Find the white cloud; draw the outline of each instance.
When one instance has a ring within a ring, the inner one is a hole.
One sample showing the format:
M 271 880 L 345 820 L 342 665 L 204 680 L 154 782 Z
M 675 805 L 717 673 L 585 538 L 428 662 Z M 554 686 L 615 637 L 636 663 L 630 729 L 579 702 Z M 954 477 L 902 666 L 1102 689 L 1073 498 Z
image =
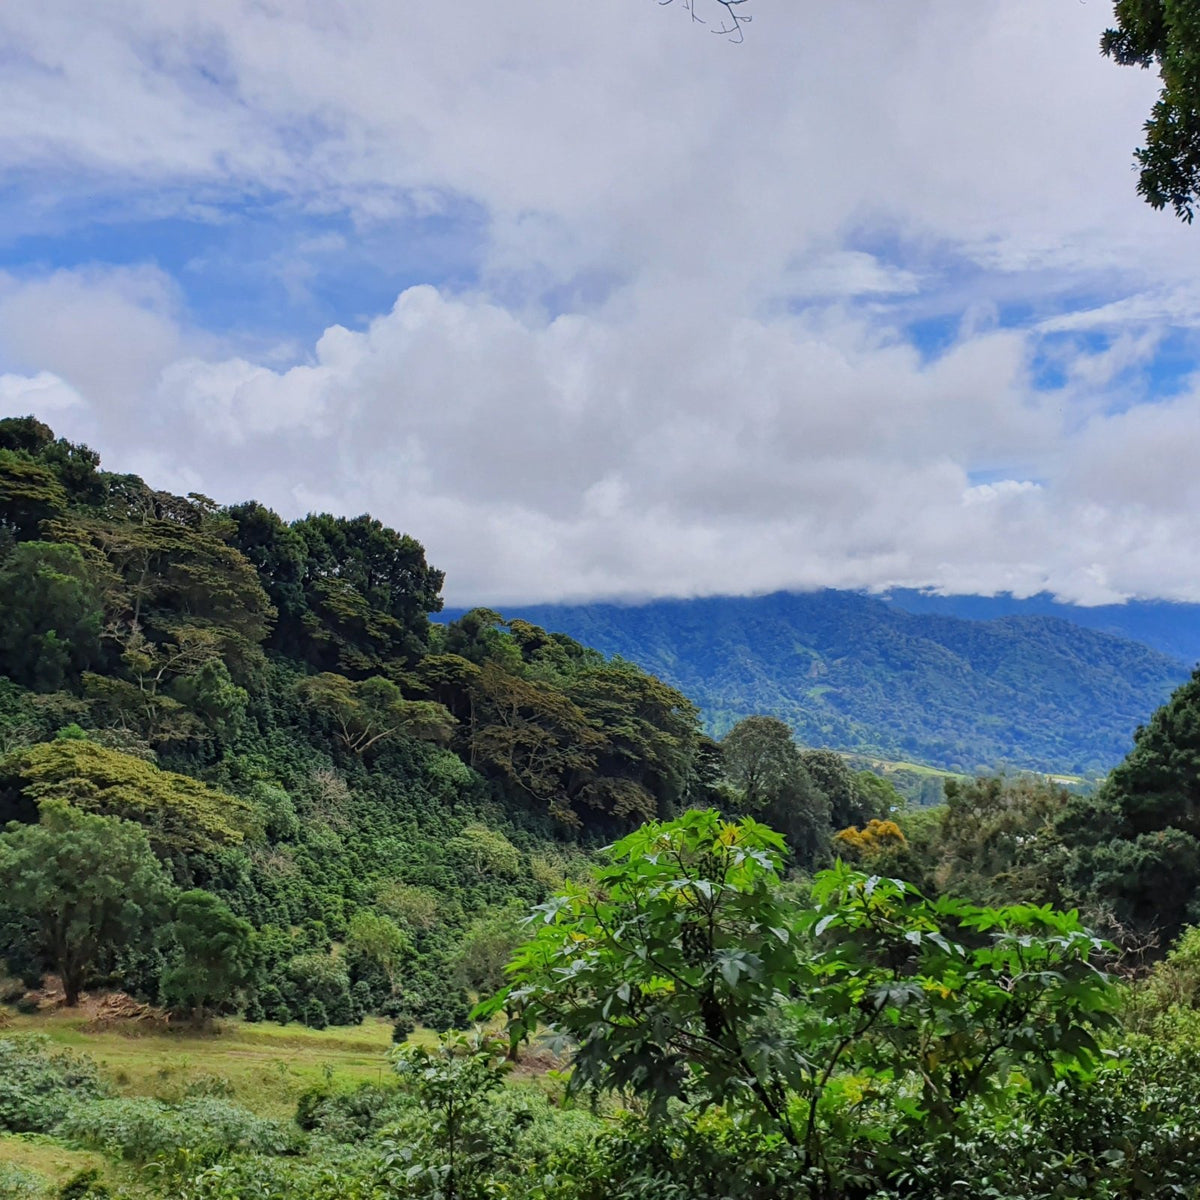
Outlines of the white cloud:
M 63 414 L 69 414 L 84 407 L 85 402 L 78 392 L 63 380 L 47 371 L 43 371 L 31 377 L 8 373 L 0 375 L 0 410 L 9 413 L 22 413 L 35 412 L 44 418 L 51 419 Z
M 931 363 L 902 343 L 877 337 L 865 319 L 831 309 L 762 322 L 727 322 L 721 336 L 695 340 L 689 313 L 635 313 L 626 325 L 579 315 L 523 321 L 484 297 L 456 297 L 418 286 L 362 332 L 330 327 L 306 364 L 277 370 L 239 358 L 182 357 L 167 365 L 118 428 L 107 405 L 90 403 L 100 447 L 162 482 L 235 500 L 251 493 L 292 516 L 314 507 L 373 513 L 418 535 L 448 575 L 452 600 L 499 602 L 573 596 L 768 590 L 776 587 L 938 585 L 961 590 L 1051 590 L 1089 603 L 1132 593 L 1196 596 L 1200 554 L 1189 534 L 1200 491 L 1187 481 L 1200 447 L 1200 394 L 1111 416 L 1097 410 L 1069 441 L 1059 414 L 1027 385 L 1025 338 L 1008 330 L 980 330 Z M 973 485 L 969 469 L 998 460 L 1023 473 Z M 26 398 L 11 387 L 0 390 L 5 408 L 21 409 Z M 154 421 L 169 412 L 169 434 Z
M 0 410 L 63 412 L 63 432 L 93 441 L 114 465 L 231 500 L 254 494 L 291 515 L 316 507 L 373 512 L 423 539 L 456 601 L 927 583 L 959 590 L 1052 590 L 1087 601 L 1134 593 L 1200 598 L 1200 554 L 1190 530 L 1199 400 L 1192 394 L 1122 413 L 1121 379 L 1151 362 L 1165 325 L 1196 324 L 1190 233 L 1137 198 L 1128 165 L 1154 92 L 1154 77 L 1102 62 L 1095 45 L 1108 11 L 1071 0 L 1007 0 L 1003 3 L 760 0 L 743 47 L 691 30 L 681 10 L 638 0 L 589 4 L 354 4 L 49 0 L 0 10 L 7 68 L 0 80 L 0 168 L 30 189 L 23 223 L 49 222 L 59 199 L 91 192 L 155 215 L 229 212 L 248 193 L 295 213 L 342 214 L 378 239 L 396 215 L 481 213 L 485 234 L 470 292 L 431 277 L 358 328 L 335 324 L 301 346 L 255 346 L 253 329 L 217 341 L 189 316 L 188 283 L 155 266 L 19 272 L 0 282 Z M 266 260 L 294 296 L 304 298 L 323 260 L 354 240 L 299 222 L 294 247 L 271 247 Z M 1063 340 L 1062 388 L 1039 392 L 1032 375 L 1040 337 L 1111 332 L 1104 347 Z M 909 340 L 907 321 L 952 313 L 955 329 L 935 355 Z M 1016 300 L 1031 310 L 1030 329 L 1004 328 L 1002 310 Z

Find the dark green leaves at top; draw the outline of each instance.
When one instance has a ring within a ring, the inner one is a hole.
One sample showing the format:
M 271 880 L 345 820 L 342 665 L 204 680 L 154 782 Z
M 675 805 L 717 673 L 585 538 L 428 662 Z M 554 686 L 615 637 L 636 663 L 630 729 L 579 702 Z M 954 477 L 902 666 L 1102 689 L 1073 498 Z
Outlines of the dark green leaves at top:
M 1115 7 L 1116 27 L 1106 31 L 1101 42 L 1102 53 L 1123 65 L 1158 66 L 1163 86 L 1145 127 L 1146 143 L 1134 153 L 1140 169 L 1138 192 L 1157 210 L 1170 206 L 1181 220 L 1191 223 L 1200 186 L 1200 10 L 1193 0 L 1117 0 Z

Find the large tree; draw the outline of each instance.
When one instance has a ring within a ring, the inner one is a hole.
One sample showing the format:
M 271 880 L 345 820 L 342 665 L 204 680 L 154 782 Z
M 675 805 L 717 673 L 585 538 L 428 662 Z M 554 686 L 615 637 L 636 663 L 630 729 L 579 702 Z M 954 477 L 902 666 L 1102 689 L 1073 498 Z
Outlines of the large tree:
M 1114 768 L 1096 796 L 1070 801 L 1059 822 L 1063 838 L 1076 846 L 1073 883 L 1092 901 L 1111 910 L 1118 923 L 1138 932 L 1154 929 L 1172 938 L 1183 924 L 1200 921 L 1200 672 L 1199 668 L 1135 733 L 1134 745 L 1124 760 Z
M 168 882 L 142 828 L 128 821 L 85 813 L 60 800 L 46 800 L 41 807 L 41 820 L 35 825 L 12 825 L 0 838 L 0 890 L 10 911 L 30 921 L 44 965 L 60 976 L 68 1005 L 74 1006 L 91 976 L 109 966 L 121 949 L 151 944 L 168 896 Z
M 829 801 L 807 771 L 790 727 L 776 717 L 752 716 L 737 723 L 721 743 L 725 778 L 737 792 L 738 807 L 768 822 L 783 834 L 796 863 L 810 869 L 827 855 L 831 827 Z
M 52 801 L 68 802 L 73 808 L 134 821 L 146 828 L 155 848 L 164 854 L 213 850 L 220 846 L 240 843 L 248 834 L 259 832 L 260 816 L 249 802 L 209 787 L 193 777 L 165 771 L 142 759 L 102 745 L 84 737 L 61 737 L 0 758 L 0 815 L 31 819 L 36 804 Z
M 234 1002 L 254 973 L 254 934 L 249 923 L 233 914 L 222 900 L 206 891 L 195 889 L 182 893 L 175 901 L 173 931 L 177 947 L 176 959 L 163 976 L 162 987 L 165 999 L 173 1008 L 189 1010 L 193 1024 L 202 1025 L 213 1008 Z

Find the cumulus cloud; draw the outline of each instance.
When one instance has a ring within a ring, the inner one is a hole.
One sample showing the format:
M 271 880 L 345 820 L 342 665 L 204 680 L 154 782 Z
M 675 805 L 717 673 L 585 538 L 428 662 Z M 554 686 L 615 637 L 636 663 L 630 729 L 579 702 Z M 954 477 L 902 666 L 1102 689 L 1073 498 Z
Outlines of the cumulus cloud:
M 692 30 L 682 9 L 633 0 L 594 4 L 339 4 L 50 0 L 0 11 L 7 68 L 0 80 L 0 165 L 29 191 L 18 220 L 46 239 L 59 235 L 85 194 L 153 219 L 236 221 L 239 202 L 275 205 L 297 229 L 294 247 L 271 246 L 264 265 L 302 298 L 327 259 L 416 218 L 454 224 L 468 208 L 484 229 L 469 278 L 404 285 L 391 308 L 358 321 L 356 306 L 315 338 L 270 339 L 272 324 L 215 335 L 192 311 L 189 273 L 153 262 L 10 268 L 0 291 L 0 411 L 40 411 L 102 450 L 112 465 L 232 501 L 253 494 L 285 512 L 369 510 L 421 538 L 457 602 L 767 590 L 780 587 L 930 585 L 958 591 L 1049 590 L 1088 603 L 1134 594 L 1200 599 L 1200 554 L 1190 530 L 1200 397 L 1189 387 L 1157 405 L 1149 376 L 1166 328 L 1196 326 L 1187 233 L 1136 198 L 1128 166 L 1155 80 L 1100 61 L 1095 44 L 1106 14 L 1094 5 L 1023 0 L 982 8 L 948 0 L 757 3 L 743 47 Z M 318 227 L 330 213 L 344 217 L 346 233 Z

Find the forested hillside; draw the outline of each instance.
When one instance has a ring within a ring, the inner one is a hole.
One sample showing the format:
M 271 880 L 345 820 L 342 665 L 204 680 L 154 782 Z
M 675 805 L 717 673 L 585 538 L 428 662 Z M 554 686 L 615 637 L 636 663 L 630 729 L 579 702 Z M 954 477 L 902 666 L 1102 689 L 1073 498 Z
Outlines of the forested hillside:
M 638 668 L 531 625 L 480 609 L 436 626 L 442 580 L 417 541 L 370 519 L 315 515 L 289 523 L 253 501 L 224 508 L 203 496 L 172 496 L 135 477 L 102 471 L 96 456 L 32 419 L 0 420 L 0 821 L 18 821 L 0 868 L 19 898 L 0 918 L 0 945 L 9 968 L 34 982 L 48 969 L 61 978 L 68 1002 L 99 981 L 203 1015 L 230 1005 L 273 1019 L 342 1024 L 374 1011 L 441 1029 L 466 1023 L 468 990 L 495 983 L 520 913 L 586 866 L 589 850 L 640 823 L 718 798 L 725 773 L 721 748 L 702 735 L 696 709 L 685 696 Z M 834 828 L 885 810 L 896 794 L 834 760 L 822 788 L 806 779 L 804 797 L 815 818 L 809 854 L 823 856 Z M 61 910 L 83 861 L 96 886 L 79 899 L 83 912 Z M 173 912 L 165 939 L 155 930 Z M 134 909 L 112 907 L 126 893 Z
M 826 592 L 654 601 L 643 605 L 521 606 L 510 613 L 634 662 L 685 692 L 700 708 L 710 731 L 719 737 L 745 715 L 768 712 L 788 722 L 804 743 L 916 761 L 966 773 L 1011 768 L 1078 774 L 1108 770 L 1126 750 L 1135 728 L 1188 674 L 1181 663 L 1142 645 L 1046 616 L 1011 616 L 981 622 L 933 613 L 913 614 L 874 598 L 847 592 Z

